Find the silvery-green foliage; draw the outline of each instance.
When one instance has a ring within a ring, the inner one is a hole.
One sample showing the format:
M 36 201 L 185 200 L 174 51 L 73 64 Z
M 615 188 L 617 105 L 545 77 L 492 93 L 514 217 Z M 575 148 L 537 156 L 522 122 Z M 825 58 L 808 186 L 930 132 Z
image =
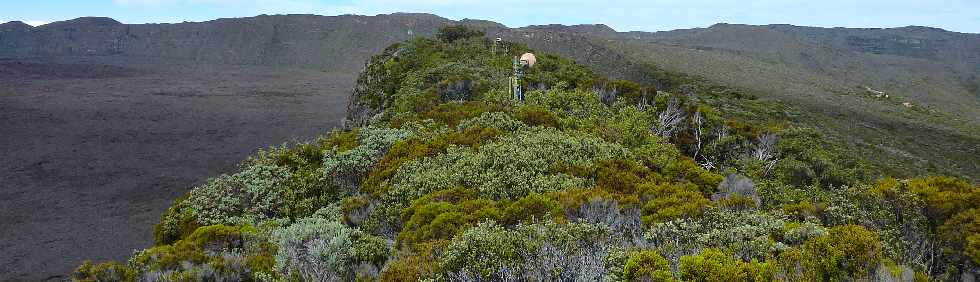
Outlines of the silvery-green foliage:
M 338 222 L 342 221 L 343 217 L 342 207 L 339 202 L 335 202 L 314 212 L 313 217 L 316 217 Z
M 479 117 L 463 120 L 457 125 L 457 129 L 462 132 L 469 128 L 478 127 L 483 127 L 492 128 L 507 132 L 514 132 L 522 129 L 526 127 L 526 125 L 520 121 L 505 113 L 501 112 L 490 112 L 481 114 Z
M 410 162 L 401 166 L 391 180 L 391 189 L 387 195 L 390 202 L 408 202 L 430 192 L 453 187 L 473 187 L 486 197 L 498 199 L 511 199 L 521 197 L 533 192 L 542 193 L 574 187 L 583 187 L 585 180 L 561 173 L 552 173 L 551 168 L 557 164 L 586 166 L 599 160 L 628 155 L 628 150 L 619 145 L 607 143 L 596 137 L 580 134 L 571 134 L 548 128 L 535 128 L 524 131 L 520 131 L 475 149 L 469 148 L 451 147 L 443 154 Z
M 701 217 L 689 219 L 679 219 L 656 224 L 647 232 L 646 237 L 654 247 L 658 249 L 663 255 L 676 264 L 680 256 L 695 254 L 706 248 L 722 248 L 729 249 L 736 255 L 746 260 L 767 258 L 776 251 L 775 238 L 781 237 L 783 230 L 784 220 L 779 217 L 757 212 L 723 211 L 716 209 L 710 209 Z
M 254 281 L 261 282 L 283 282 L 287 280 L 285 279 L 269 273 L 261 272 L 255 272 L 257 273 L 253 273 L 253 277 Z
M 187 200 L 188 205 L 200 224 L 204 225 L 225 224 L 232 225 L 253 222 L 276 217 L 280 214 L 283 203 L 285 186 L 290 176 L 289 170 L 285 168 L 271 165 L 252 165 L 233 175 L 223 175 L 210 180 L 207 184 L 196 188 L 191 191 Z
M 272 231 L 270 241 L 279 246 L 275 258 L 277 271 L 287 277 L 297 274 L 305 281 L 340 281 L 349 279 L 350 265 L 354 259 L 354 238 L 356 230 L 350 228 L 336 221 L 315 217 L 303 219 L 289 226 Z
M 637 208 L 621 208 L 616 200 L 596 198 L 589 201 L 581 205 L 577 210 L 567 211 L 566 215 L 572 220 L 577 222 L 606 225 L 611 231 L 612 239 L 620 245 L 629 245 L 639 247 L 643 246 L 646 242 L 644 236 L 642 219 L 640 210 Z
M 393 144 L 412 135 L 411 131 L 403 129 L 398 129 L 367 127 L 361 129 L 359 146 L 347 151 L 340 152 L 335 148 L 324 152 L 323 164 L 322 168 L 324 177 L 331 180 L 334 185 L 346 192 L 356 191 L 359 186 L 361 177 L 374 167 L 379 160 Z
M 757 207 L 761 205 L 760 197 L 757 193 L 754 182 L 746 176 L 739 174 L 730 174 L 718 185 L 718 190 L 719 192 L 712 196 L 712 200 L 717 200 L 730 198 L 734 196 L 745 197 L 753 200 Z
M 174 269 L 168 269 L 151 271 L 147 271 L 141 274 L 140 281 L 148 282 L 183 281 L 246 281 L 251 274 L 246 262 L 245 255 L 238 251 L 230 250 L 223 250 L 213 255 L 220 256 L 222 264 L 218 269 L 209 263 L 203 263 L 201 264 L 190 261 L 183 261 Z
M 607 117 L 610 113 L 610 108 L 601 102 L 599 98 L 590 91 L 585 91 L 574 89 L 568 90 L 569 86 L 566 82 L 560 81 L 548 91 L 532 91 L 527 98 L 526 105 L 544 106 L 552 111 L 556 116 L 562 128 L 575 129 L 583 129 L 583 125 L 595 124 L 599 122 L 603 117 Z
M 890 267 L 881 262 L 875 269 L 874 276 L 874 280 L 880 282 L 900 282 L 915 281 L 915 272 L 909 267 L 905 265 L 895 265 Z M 971 280 L 963 279 L 960 281 L 973 281 Z
M 828 199 L 829 204 L 824 211 L 824 223 L 829 226 L 849 224 L 866 224 L 870 220 L 865 211 L 860 208 L 860 203 L 856 203 L 853 199 L 857 199 L 854 189 L 861 189 L 858 187 L 838 187 L 836 188 L 830 188 Z
M 802 244 L 807 240 L 811 238 L 827 235 L 828 234 L 827 229 L 814 222 L 807 221 L 802 223 L 794 228 L 788 229 L 784 235 L 784 240 L 786 243 L 793 244 L 797 245 Z
M 599 225 L 573 223 L 569 224 L 559 224 L 552 222 L 518 225 L 512 230 L 508 230 L 492 222 L 486 222 L 466 231 L 451 242 L 442 258 L 442 264 L 446 268 L 449 281 L 598 281 L 605 275 L 605 259 L 609 251 L 609 245 L 605 239 L 608 229 Z
M 391 109 L 395 114 L 404 113 L 414 113 L 417 101 L 425 94 L 424 90 L 424 75 L 418 71 L 413 71 L 405 74 L 397 93 L 394 97 L 393 106 Z
M 526 268 L 522 278 L 526 281 L 536 280 L 553 281 L 600 281 L 605 275 L 605 259 L 609 252 L 611 244 L 607 240 L 610 231 L 604 225 L 578 224 L 559 225 L 552 222 L 548 222 L 541 224 L 520 226 L 516 229 L 532 240 L 540 242 L 535 250 L 529 250 L 525 264 Z

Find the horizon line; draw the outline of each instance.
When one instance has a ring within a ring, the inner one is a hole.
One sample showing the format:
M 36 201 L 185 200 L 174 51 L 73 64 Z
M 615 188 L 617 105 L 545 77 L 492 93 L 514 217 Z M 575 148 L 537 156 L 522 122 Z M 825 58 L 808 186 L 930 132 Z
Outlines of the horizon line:
M 543 26 L 554 25 L 569 27 L 578 26 L 604 26 L 618 33 L 644 32 L 649 33 L 677 31 L 682 30 L 705 29 L 720 25 L 735 25 L 763 27 L 768 26 L 787 26 L 832 29 L 860 29 L 875 30 L 909 28 L 924 28 L 935 29 L 943 31 L 963 34 L 980 35 L 980 33 L 964 32 L 951 30 L 939 27 L 912 24 L 903 26 L 881 27 L 822 26 L 801 25 L 786 23 L 752 24 L 725 22 L 719 22 L 706 26 L 699 26 L 659 30 L 633 30 L 621 31 L 603 23 L 588 23 L 568 24 L 554 23 L 536 24 L 514 27 L 493 20 L 466 18 L 455 19 L 431 13 L 409 12 L 394 12 L 369 15 L 350 13 L 334 15 L 328 15 L 309 13 L 259 14 L 251 16 L 231 17 L 221 17 L 205 20 L 186 20 L 178 22 L 153 22 L 131 23 L 122 22 L 110 16 L 82 16 L 69 19 L 46 22 L 42 21 L 20 20 L 0 20 L 0 24 L 7 24 L 15 22 L 19 22 L 35 28 L 57 23 L 67 22 L 87 18 L 102 18 L 111 19 L 122 24 L 129 25 L 175 24 L 204 23 L 213 21 L 233 19 L 246 19 L 267 16 L 306 16 L 329 17 L 348 17 L 352 16 L 369 17 L 400 15 L 428 15 L 456 22 L 471 21 L 485 21 L 495 23 L 510 29 L 516 29 Z

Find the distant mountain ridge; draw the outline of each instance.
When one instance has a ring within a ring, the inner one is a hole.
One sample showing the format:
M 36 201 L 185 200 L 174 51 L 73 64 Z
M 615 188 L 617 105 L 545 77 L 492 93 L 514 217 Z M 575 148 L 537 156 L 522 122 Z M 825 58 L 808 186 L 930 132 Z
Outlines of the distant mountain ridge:
M 469 20 L 454 21 L 430 14 L 395 13 L 375 16 L 260 15 L 255 17 L 219 19 L 203 22 L 190 22 L 167 24 L 124 24 L 108 17 L 86 17 L 50 23 L 36 27 L 17 21 L 0 24 L 0 56 L 101 55 L 143 56 L 238 64 L 281 65 L 313 67 L 336 66 L 336 60 L 308 60 L 316 57 L 333 58 L 337 51 L 350 52 L 344 57 L 357 59 L 341 63 L 360 65 L 367 56 L 381 50 L 376 45 L 383 45 L 420 35 L 432 35 L 439 26 L 458 23 L 481 27 L 493 35 L 512 36 L 534 46 L 537 40 L 527 40 L 535 33 L 560 33 L 607 40 L 633 40 L 675 44 L 687 46 L 736 49 L 759 46 L 725 46 L 703 36 L 720 31 L 729 32 L 736 30 L 756 32 L 776 31 L 810 42 L 850 51 L 926 59 L 952 64 L 959 70 L 978 72 L 980 68 L 980 35 L 952 32 L 936 28 L 912 26 L 897 28 L 821 28 L 779 24 L 759 26 L 721 23 L 710 27 L 656 32 L 619 32 L 603 24 L 562 25 L 556 24 L 509 28 L 493 21 Z M 765 45 L 764 40 L 751 42 Z
M 112 55 L 153 57 L 218 63 L 325 68 L 339 67 L 346 70 L 352 70 L 363 63 L 364 59 L 392 42 L 404 40 L 416 35 L 430 35 L 440 26 L 450 23 L 447 19 L 429 15 L 411 14 L 394 14 L 373 17 L 363 16 L 343 16 L 331 17 L 308 15 L 280 15 L 169 24 L 123 24 L 109 18 L 90 17 L 52 23 L 32 28 L 19 28 L 13 23 L 11 28 L 0 29 L 0 56 L 101 56 Z

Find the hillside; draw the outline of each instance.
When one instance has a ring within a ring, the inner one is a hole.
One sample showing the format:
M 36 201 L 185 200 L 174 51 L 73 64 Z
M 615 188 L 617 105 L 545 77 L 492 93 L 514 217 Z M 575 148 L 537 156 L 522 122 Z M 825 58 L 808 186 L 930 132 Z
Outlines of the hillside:
M 457 26 L 442 29 L 435 38 L 417 38 L 391 45 L 368 62 L 353 91 L 345 130 L 338 130 L 307 143 L 266 148 L 241 163 L 238 172 L 215 177 L 176 200 L 155 226 L 155 246 L 137 253 L 127 262 L 84 263 L 72 275 L 73 280 L 310 281 L 416 281 L 423 279 L 454 281 L 652 281 L 698 281 L 713 280 L 754 281 L 927 280 L 950 281 L 977 276 L 980 186 L 950 176 L 902 179 L 872 177 L 877 174 L 813 129 L 777 113 L 780 105 L 725 94 L 658 91 L 655 86 L 605 78 L 570 60 L 510 42 L 493 43 L 480 32 Z M 520 83 L 528 88 L 525 101 L 515 100 L 508 90 L 512 55 L 537 52 L 537 60 Z
M 980 175 L 980 126 L 977 121 L 977 36 L 921 27 L 886 29 L 811 28 L 781 25 L 755 26 L 720 24 L 709 28 L 658 32 L 618 32 L 604 25 L 507 27 L 498 23 L 478 20 L 453 21 L 429 14 L 396 14 L 371 16 L 280 15 L 169 24 L 124 24 L 109 18 L 83 18 L 35 27 L 19 22 L 0 24 L 0 131 L 10 136 L 0 141 L 2 190 L 0 224 L 0 263 L 0 280 L 58 279 L 85 258 L 121 260 L 152 242 L 150 226 L 177 195 L 205 182 L 208 176 L 234 173 L 233 165 L 262 146 L 307 140 L 340 125 L 350 91 L 366 60 L 391 44 L 420 36 L 431 36 L 442 26 L 459 22 L 484 31 L 489 38 L 499 37 L 568 58 L 606 77 L 633 81 L 673 93 L 690 92 L 705 98 L 700 102 L 718 110 L 718 116 L 765 128 L 787 122 L 812 129 L 844 153 L 869 165 L 868 178 L 879 176 L 914 177 L 929 175 L 955 175 L 976 183 Z M 825 168 L 802 169 L 808 179 Z
M 692 83 L 690 79 L 676 80 L 678 75 L 704 79 L 703 88 L 720 85 L 770 100 L 781 101 L 800 113 L 799 120 L 823 130 L 891 173 L 908 176 L 927 173 L 960 175 L 975 180 L 980 176 L 980 111 L 974 110 L 980 106 L 980 36 L 921 27 L 882 29 L 812 28 L 783 25 L 758 26 L 719 24 L 708 28 L 658 32 L 618 32 L 604 25 L 545 25 L 512 29 L 489 21 L 462 20 L 466 24 L 485 30 L 490 37 L 501 37 L 572 58 L 608 76 L 668 86 Z M 0 31 L 0 56 L 139 56 L 215 63 L 303 67 L 355 73 L 364 59 L 389 44 L 416 36 L 431 36 L 436 29 L 454 21 L 427 14 L 394 14 L 374 16 L 343 16 L 283 15 L 219 20 L 197 23 L 126 25 L 107 18 L 83 18 L 31 28 L 13 23 Z
M 521 28 L 526 35 L 522 41 L 532 46 L 566 55 L 616 77 L 659 82 L 661 86 L 697 85 L 702 89 L 724 88 L 772 101 L 780 101 L 795 111 L 793 120 L 815 126 L 891 174 L 912 176 L 921 173 L 954 174 L 975 179 L 979 177 L 980 129 L 980 93 L 976 87 L 979 62 L 980 36 L 915 27 L 891 29 L 824 29 L 781 25 L 755 26 L 720 24 L 709 28 L 652 33 L 634 32 L 616 33 L 606 29 L 553 26 Z M 617 59 L 601 65 L 582 59 L 596 54 Z M 634 70 L 629 75 L 614 75 L 610 65 Z M 581 54 L 583 49 L 592 50 L 590 54 Z
M 232 172 L 239 161 L 264 146 L 307 140 L 341 125 L 350 92 L 366 58 L 392 43 L 410 38 L 408 30 L 436 30 L 441 20 L 425 21 L 426 17 L 388 15 L 375 17 L 274 16 L 180 24 L 126 25 L 107 19 L 82 19 L 36 27 L 11 22 L 0 27 L 0 155 L 4 160 L 0 168 L 0 250 L 0 281 L 37 281 L 62 279 L 84 259 L 123 259 L 152 244 L 152 225 L 176 197 L 205 182 L 209 176 Z M 271 44 L 276 33 L 282 44 Z

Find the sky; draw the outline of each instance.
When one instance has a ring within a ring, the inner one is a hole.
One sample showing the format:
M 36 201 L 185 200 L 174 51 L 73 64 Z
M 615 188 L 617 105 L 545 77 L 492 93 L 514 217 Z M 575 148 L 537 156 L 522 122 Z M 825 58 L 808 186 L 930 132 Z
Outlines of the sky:
M 759 0 L 632 0 L 628 1 L 536 0 L 258 0 L 0 0 L 0 22 L 19 20 L 34 25 L 86 16 L 100 16 L 111 17 L 123 23 L 171 23 L 187 21 L 202 21 L 220 18 L 253 16 L 261 14 L 305 14 L 334 15 L 349 14 L 372 15 L 399 12 L 421 12 L 434 14 L 456 20 L 465 18 L 490 20 L 514 27 L 536 24 L 605 24 L 619 31 L 656 31 L 709 26 L 716 23 L 767 24 L 788 24 L 827 27 L 896 27 L 913 25 L 937 27 L 957 32 L 980 33 L 980 0 Z

